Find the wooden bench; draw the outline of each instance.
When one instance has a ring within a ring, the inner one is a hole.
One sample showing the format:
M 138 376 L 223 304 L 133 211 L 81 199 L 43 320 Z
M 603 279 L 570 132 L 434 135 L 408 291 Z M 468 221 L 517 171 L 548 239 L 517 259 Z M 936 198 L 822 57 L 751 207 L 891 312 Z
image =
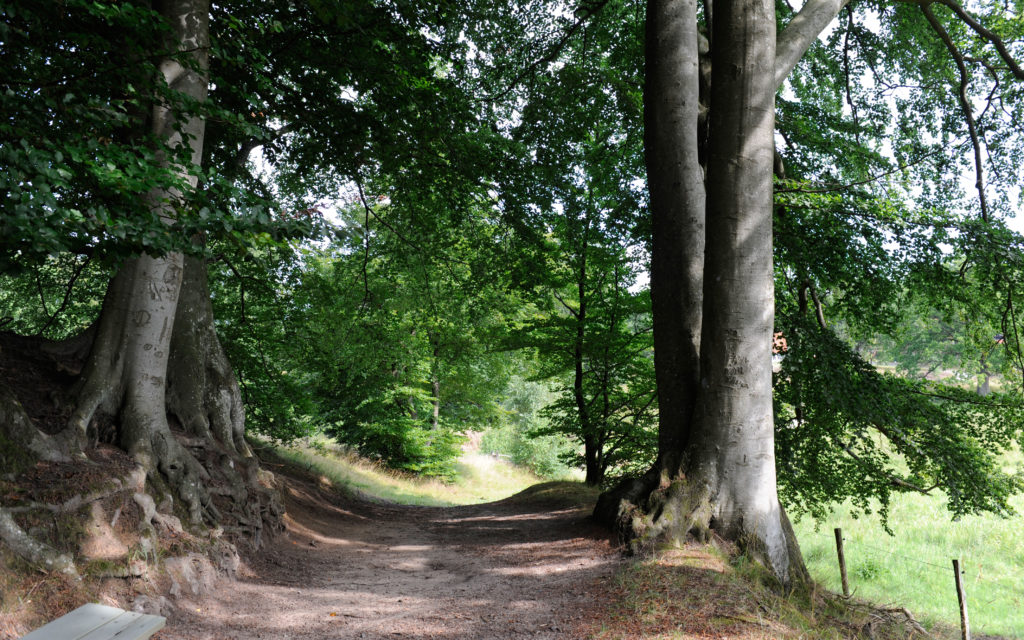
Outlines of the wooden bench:
M 96 604 L 87 604 L 23 636 L 22 640 L 145 640 L 164 627 L 165 623 L 164 617 L 125 611 L 117 608 Z

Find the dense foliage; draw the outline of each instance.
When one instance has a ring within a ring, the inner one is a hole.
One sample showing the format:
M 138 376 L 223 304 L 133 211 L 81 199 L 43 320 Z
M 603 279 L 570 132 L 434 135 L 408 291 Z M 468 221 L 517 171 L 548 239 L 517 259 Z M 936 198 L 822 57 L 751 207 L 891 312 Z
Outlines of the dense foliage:
M 548 474 L 554 456 L 586 468 L 590 482 L 645 468 L 654 456 L 656 434 L 649 293 L 644 284 L 651 240 L 643 172 L 643 3 L 617 0 L 567 7 L 544 2 L 427 4 L 410 1 L 225 2 L 213 7 L 210 99 L 202 105 L 187 103 L 158 80 L 154 56 L 140 56 L 165 30 L 145 3 L 68 1 L 59 3 L 0 2 L 0 166 L 0 263 L 3 328 L 63 340 L 94 322 L 108 277 L 126 256 L 180 249 L 207 258 L 219 332 L 240 379 L 252 430 L 285 440 L 321 430 L 397 467 L 448 476 L 466 430 L 497 428 L 510 451 Z M 1020 52 L 1020 9 L 986 1 L 971 9 L 996 29 L 988 38 L 961 18 L 954 3 L 856 3 L 844 10 L 836 27 L 808 53 L 779 96 L 775 232 L 776 328 L 788 342 L 775 382 L 780 487 L 786 504 L 815 514 L 851 496 L 863 509 L 885 509 L 892 491 L 944 490 L 953 514 L 1007 510 L 1006 496 L 1021 489 L 1020 479 L 997 468 L 996 455 L 1021 436 L 1019 383 L 1024 375 L 1017 302 L 1024 288 L 1023 239 L 1004 225 L 1021 187 L 1020 75 L 1008 60 Z M 158 153 L 184 157 L 145 133 L 146 110 L 158 99 L 207 119 L 206 159 L 195 190 L 154 159 Z M 188 203 L 171 225 L 154 215 L 140 197 L 154 186 L 174 184 Z M 541 454 L 522 439 L 527 434 L 548 438 Z M 1002 393 L 979 396 L 991 378 Z M 899 376 L 872 366 L 896 361 Z

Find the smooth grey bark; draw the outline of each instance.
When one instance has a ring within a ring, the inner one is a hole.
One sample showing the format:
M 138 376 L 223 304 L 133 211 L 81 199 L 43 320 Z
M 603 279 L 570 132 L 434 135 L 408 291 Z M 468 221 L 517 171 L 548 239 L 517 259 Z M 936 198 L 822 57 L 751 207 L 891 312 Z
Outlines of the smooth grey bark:
M 46 571 L 58 571 L 77 578 L 78 575 L 72 558 L 31 537 L 20 527 L 7 509 L 0 508 L 0 538 L 9 549 L 32 564 Z
M 119 417 L 119 443 L 151 474 L 162 474 L 185 504 L 193 521 L 217 517 L 206 488 L 210 475 L 171 433 L 167 418 L 166 391 L 169 360 L 185 263 L 181 253 L 170 253 L 158 257 L 143 255 L 126 261 L 110 284 L 100 316 L 93 344 L 77 390 L 77 403 L 68 427 L 83 447 L 88 427 L 97 413 Z M 181 57 L 169 56 L 160 61 L 158 69 L 168 87 L 201 104 L 208 94 L 209 0 L 169 0 L 154 4 L 171 29 L 167 42 L 154 44 L 165 50 L 182 51 Z M 187 147 L 194 165 L 201 164 L 205 127 L 204 120 L 194 114 L 184 116 L 171 105 L 157 100 L 150 115 L 151 132 L 170 148 Z M 174 219 L 183 194 L 176 190 L 158 187 L 143 196 L 149 207 L 168 223 Z M 162 151 L 157 152 L 158 161 L 177 173 L 193 189 L 197 179 L 183 166 L 178 166 Z
M 648 503 L 653 490 L 666 487 L 682 469 L 694 422 L 698 419 L 703 289 L 706 198 L 702 162 L 701 124 L 706 124 L 701 111 L 701 38 L 697 26 L 697 0 L 648 0 L 646 18 L 644 111 L 644 144 L 652 226 L 651 290 L 655 369 L 658 394 L 659 429 L 658 460 L 642 477 L 627 479 L 600 496 L 594 511 L 596 519 L 615 526 L 634 548 L 645 546 L 647 540 L 665 533 L 664 523 L 653 523 L 661 509 Z M 675 527 L 684 536 L 689 528 L 677 518 Z
M 213 502 L 216 496 L 232 518 L 223 528 L 240 533 L 248 543 L 258 548 L 266 524 L 279 525 L 283 509 L 244 439 L 244 414 L 238 384 L 215 333 L 204 262 L 178 253 L 159 256 L 142 255 L 126 261 L 110 282 L 98 321 L 81 337 L 62 345 L 48 345 L 49 352 L 78 352 L 88 347 L 88 357 L 75 389 L 76 403 L 65 430 L 55 438 L 38 431 L 7 389 L 0 394 L 0 445 L 13 444 L 37 459 L 62 459 L 68 455 L 82 455 L 88 444 L 88 431 L 98 414 L 114 418 L 119 442 L 136 460 L 164 505 L 177 498 L 193 522 L 220 523 L 223 514 Z M 208 92 L 209 0 L 169 0 L 153 4 L 170 26 L 167 42 L 154 43 L 155 51 L 181 51 L 160 61 L 158 68 L 168 87 L 196 104 L 205 101 Z M 201 164 L 205 127 L 201 116 L 183 114 L 179 106 L 156 101 L 149 117 L 151 133 L 172 149 L 184 147 L 194 166 Z M 0 540 L 25 559 L 47 569 L 75 572 L 71 560 L 28 536 L 6 510 L 0 509 Z M 185 194 L 174 188 L 156 188 L 140 197 L 164 222 L 172 222 Z M 155 157 L 192 189 L 197 185 L 194 174 L 160 149 Z M 170 417 L 194 437 L 172 433 Z
M 699 357 L 701 345 L 705 207 L 705 191 L 698 136 L 700 80 L 696 0 L 650 0 L 647 5 L 645 67 L 645 152 L 653 232 L 651 279 L 655 363 L 659 406 L 659 463 L 670 475 L 678 471 L 679 457 L 688 440 L 699 391 Z
M 205 260 L 186 255 L 181 296 L 177 307 L 168 366 L 167 411 L 177 417 L 186 431 L 203 438 L 213 437 L 229 452 L 250 458 L 252 453 L 244 438 L 245 422 L 244 408 L 240 388 L 229 361 L 216 334 Z
M 712 68 L 704 302 L 701 361 L 702 420 L 698 422 L 688 476 L 691 483 L 705 486 L 712 502 L 711 515 L 715 530 L 728 539 L 744 541 L 784 583 L 790 583 L 790 554 L 776 489 L 771 352 L 774 318 L 772 211 L 773 206 L 775 11 L 772 0 L 718 0 L 712 41 L 730 44 L 712 50 Z
M 695 3 L 684 0 L 652 0 L 648 3 L 645 102 L 645 143 L 654 237 L 651 280 L 657 381 L 659 389 L 659 459 L 648 473 L 602 495 L 594 512 L 599 519 L 615 524 L 636 551 L 658 540 L 694 534 L 705 539 L 710 531 L 744 546 L 787 586 L 806 581 L 807 575 L 792 530 L 777 498 L 770 366 L 774 313 L 772 250 L 772 177 L 774 154 L 774 93 L 808 47 L 845 4 L 845 0 L 810 0 L 776 40 L 774 4 L 765 0 L 724 0 L 715 3 L 711 58 L 708 176 L 706 184 L 700 166 L 701 74 Z
M 0 388 L 0 473 L 14 473 L 40 460 L 53 461 L 66 461 L 71 453 L 66 443 L 59 438 L 45 433 L 37 429 L 12 390 L 5 386 Z
M 807 50 L 850 0 L 807 0 L 795 17 L 790 21 L 779 35 L 776 46 L 774 73 L 774 87 L 779 89 Z

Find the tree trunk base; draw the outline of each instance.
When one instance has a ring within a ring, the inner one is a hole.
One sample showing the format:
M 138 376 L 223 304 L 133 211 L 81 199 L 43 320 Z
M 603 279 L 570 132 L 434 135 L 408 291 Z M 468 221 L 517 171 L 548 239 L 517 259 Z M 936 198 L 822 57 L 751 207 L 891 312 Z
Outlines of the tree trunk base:
M 128 303 L 138 297 L 131 292 L 142 286 L 148 300 L 176 302 L 170 288 L 160 288 L 178 276 L 175 262 L 143 259 L 127 263 L 109 288 L 100 319 L 85 334 L 61 343 L 50 344 L 3 334 L 0 367 L 0 480 L 35 488 L 47 486 L 47 473 L 78 473 L 99 483 L 105 458 L 93 455 L 94 448 L 109 444 L 125 451 L 142 469 L 137 492 L 154 507 L 139 527 L 144 538 L 152 538 L 153 522 L 183 522 L 198 541 L 212 536 L 242 548 L 256 549 L 283 524 L 283 503 L 268 472 L 262 471 L 244 438 L 244 415 L 237 383 L 216 337 L 205 282 L 205 265 L 200 261 L 185 261 L 185 276 L 198 293 L 183 295 L 176 313 L 190 316 L 183 322 L 173 322 L 154 305 L 139 308 Z M 74 541 L 51 535 L 58 525 L 25 527 L 21 511 L 61 509 L 48 498 L 35 498 L 30 505 L 0 514 L 0 544 L 36 568 L 67 572 L 75 570 L 69 558 L 78 554 Z M 165 373 L 147 365 L 146 358 L 166 356 L 173 353 Z M 66 496 L 79 489 L 56 481 L 46 495 L 52 495 L 58 484 Z
M 628 479 L 600 496 L 594 512 L 595 519 L 613 528 L 628 555 L 644 555 L 652 553 L 661 545 L 682 543 L 691 538 L 703 543 L 711 538 L 712 505 L 707 492 L 695 487 L 680 474 L 669 482 L 656 468 L 639 478 Z
M 593 518 L 615 531 L 626 555 L 652 555 L 661 547 L 681 545 L 690 540 L 702 543 L 733 543 L 731 551 L 747 556 L 770 571 L 784 592 L 805 588 L 811 584 L 811 578 L 803 562 L 796 537 L 788 517 L 780 505 L 781 521 L 789 562 L 782 575 L 772 560 L 766 544 L 756 535 L 742 529 L 738 535 L 723 530 L 716 518 L 716 502 L 708 485 L 689 481 L 681 472 L 670 479 L 655 467 L 643 476 L 626 480 L 600 496 L 593 512 Z

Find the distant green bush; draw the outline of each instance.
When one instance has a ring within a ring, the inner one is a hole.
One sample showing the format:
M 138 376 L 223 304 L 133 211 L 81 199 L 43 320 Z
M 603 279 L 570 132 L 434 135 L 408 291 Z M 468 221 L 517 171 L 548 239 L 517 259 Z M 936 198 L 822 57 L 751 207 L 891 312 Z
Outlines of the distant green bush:
M 481 451 L 488 454 L 509 456 L 510 461 L 519 466 L 528 468 L 537 475 L 546 479 L 558 479 L 569 475 L 569 469 L 560 457 L 572 450 L 572 445 L 566 437 L 558 435 L 550 436 L 529 437 L 526 431 L 520 429 L 514 424 L 505 424 L 485 431 L 481 441 Z
M 571 473 L 564 459 L 571 457 L 574 447 L 569 438 L 560 434 L 532 437 L 531 433 L 546 425 L 546 419 L 541 416 L 541 411 L 557 396 L 542 383 L 526 380 L 518 376 L 512 376 L 506 391 L 506 398 L 502 403 L 503 419 L 483 433 L 480 447 L 483 453 L 507 456 L 516 465 L 528 468 L 540 477 L 548 479 L 562 479 Z

